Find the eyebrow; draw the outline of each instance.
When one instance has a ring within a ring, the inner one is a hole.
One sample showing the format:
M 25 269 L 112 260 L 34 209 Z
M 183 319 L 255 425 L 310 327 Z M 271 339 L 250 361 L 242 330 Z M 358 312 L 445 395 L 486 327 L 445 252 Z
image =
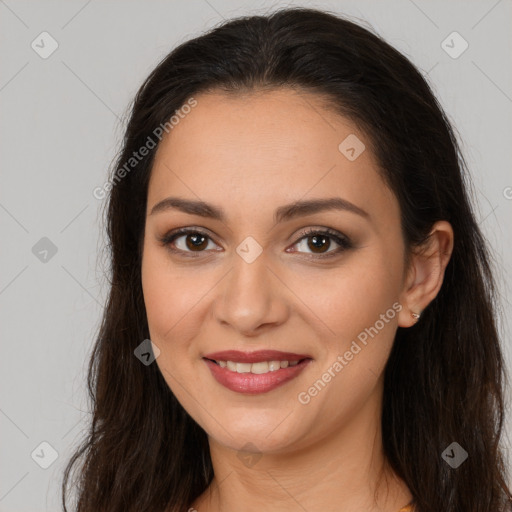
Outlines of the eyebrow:
M 290 220 L 290 219 L 329 210 L 338 210 L 351 212 L 369 220 L 370 216 L 366 211 L 345 199 L 336 197 L 332 198 L 317 199 L 297 201 L 277 208 L 274 215 L 274 222 L 277 223 Z M 188 214 L 206 217 L 225 222 L 226 216 L 223 209 L 200 200 L 193 200 L 176 197 L 169 197 L 154 205 L 149 215 L 152 215 L 172 209 L 176 209 Z

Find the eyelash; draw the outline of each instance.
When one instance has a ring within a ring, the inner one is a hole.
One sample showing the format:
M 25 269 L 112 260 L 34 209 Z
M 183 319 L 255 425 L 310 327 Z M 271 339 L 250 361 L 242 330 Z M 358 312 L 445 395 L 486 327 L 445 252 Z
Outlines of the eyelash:
M 310 254 L 309 258 L 318 259 L 324 259 L 339 255 L 341 253 L 354 247 L 349 238 L 336 231 L 329 228 L 320 229 L 316 228 L 311 228 L 300 236 L 293 245 L 296 245 L 304 239 L 314 236 L 326 236 L 336 242 L 340 247 L 334 250 L 324 254 Z M 175 240 L 181 236 L 191 234 L 197 234 L 205 237 L 213 241 L 207 233 L 199 229 L 191 228 L 180 228 L 161 237 L 159 241 L 173 253 L 179 253 L 191 258 L 199 257 L 201 253 L 206 251 L 197 251 L 197 256 L 193 255 L 195 251 L 185 251 L 180 249 L 172 248 L 171 245 Z

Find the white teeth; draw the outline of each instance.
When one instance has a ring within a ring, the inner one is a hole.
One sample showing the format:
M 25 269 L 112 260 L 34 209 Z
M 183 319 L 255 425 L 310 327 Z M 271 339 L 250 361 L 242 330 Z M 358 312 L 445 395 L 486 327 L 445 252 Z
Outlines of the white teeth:
M 269 371 L 275 371 L 279 369 L 280 369 L 280 361 L 270 361 L 268 364 Z
M 256 374 L 263 374 L 269 372 L 269 363 L 265 362 L 259 362 L 257 363 L 252 363 L 251 368 L 251 373 Z
M 225 368 L 231 371 L 239 373 L 244 373 L 263 374 L 285 368 L 298 365 L 299 361 L 279 361 L 276 360 L 272 361 L 266 361 L 254 363 L 244 363 L 229 361 L 217 361 L 220 367 Z
M 250 373 L 251 371 L 252 364 L 250 363 L 236 363 L 236 372 L 239 373 Z

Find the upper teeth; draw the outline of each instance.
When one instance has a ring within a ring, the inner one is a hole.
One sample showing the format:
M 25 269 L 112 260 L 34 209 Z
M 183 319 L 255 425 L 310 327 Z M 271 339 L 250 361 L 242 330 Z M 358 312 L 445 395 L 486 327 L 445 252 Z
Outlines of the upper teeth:
M 268 361 L 253 363 L 244 363 L 229 361 L 216 361 L 223 368 L 239 373 L 244 373 L 263 374 L 271 371 L 275 371 L 281 368 L 286 368 L 289 366 L 293 366 L 297 365 L 299 361 Z

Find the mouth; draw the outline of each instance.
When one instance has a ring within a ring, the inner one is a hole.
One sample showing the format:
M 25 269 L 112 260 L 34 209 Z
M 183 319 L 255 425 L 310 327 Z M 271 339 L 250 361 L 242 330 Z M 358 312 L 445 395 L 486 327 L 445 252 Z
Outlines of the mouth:
M 256 394 L 270 391 L 284 384 L 299 375 L 313 360 L 309 355 L 271 351 L 260 351 L 249 353 L 237 351 L 224 351 L 204 356 L 203 358 L 217 382 L 231 390 L 239 393 Z

